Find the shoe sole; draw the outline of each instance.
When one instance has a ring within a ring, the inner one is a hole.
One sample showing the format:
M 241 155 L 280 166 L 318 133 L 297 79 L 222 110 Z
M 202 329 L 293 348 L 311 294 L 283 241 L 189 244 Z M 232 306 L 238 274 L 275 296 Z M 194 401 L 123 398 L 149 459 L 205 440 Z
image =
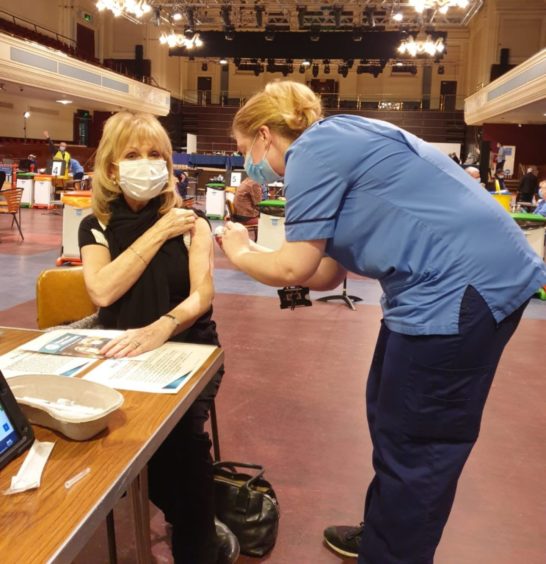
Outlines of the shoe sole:
M 343 550 L 336 546 L 330 542 L 325 538 L 324 537 L 324 542 L 335 552 L 341 555 L 354 558 L 358 558 L 358 553 L 354 553 L 346 551 Z

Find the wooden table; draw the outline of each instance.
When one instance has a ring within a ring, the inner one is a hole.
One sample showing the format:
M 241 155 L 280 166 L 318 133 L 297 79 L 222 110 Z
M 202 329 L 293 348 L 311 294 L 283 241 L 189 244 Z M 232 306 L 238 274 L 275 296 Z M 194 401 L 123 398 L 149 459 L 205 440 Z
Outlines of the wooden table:
M 79 442 L 73 441 L 49 429 L 33 426 L 37 440 L 56 442 L 55 446 L 43 472 L 40 488 L 11 496 L 0 496 L 0 560 L 3 564 L 16 563 L 71 562 L 124 493 L 129 490 L 135 512 L 146 518 L 147 506 L 145 486 L 140 479 L 148 461 L 191 404 L 211 379 L 223 362 L 223 350 L 216 348 L 201 368 L 177 394 L 157 394 L 123 391 L 125 404 L 110 417 L 109 428 L 90 440 Z M 39 335 L 38 331 L 0 327 L 0 355 Z M 7 489 L 12 476 L 16 474 L 24 459 L 25 454 L 0 470 L 0 491 Z M 149 549 L 149 537 L 137 542 L 136 560 L 149 561 L 150 555 L 140 553 Z M 69 489 L 65 489 L 64 482 L 89 466 L 91 473 Z M 140 522 L 135 525 L 148 531 L 148 523 Z

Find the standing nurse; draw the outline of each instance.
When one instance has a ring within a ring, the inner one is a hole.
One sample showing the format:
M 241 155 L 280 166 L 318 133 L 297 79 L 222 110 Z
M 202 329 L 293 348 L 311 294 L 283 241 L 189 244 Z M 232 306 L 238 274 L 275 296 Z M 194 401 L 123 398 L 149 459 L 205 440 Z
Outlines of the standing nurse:
M 234 118 L 233 129 L 248 174 L 258 182 L 269 183 L 284 177 L 286 199 L 286 242 L 278 252 L 263 252 L 249 241 L 245 227 L 228 223 L 222 247 L 235 266 L 263 283 L 274 286 L 303 285 L 320 290 L 335 288 L 349 271 L 379 280 L 383 290 L 383 318 L 367 384 L 367 415 L 372 442 L 375 474 L 366 496 L 363 527 L 329 527 L 325 532 L 326 542 L 337 552 L 357 556 L 362 564 L 431 564 L 452 506 L 458 479 L 478 435 L 483 408 L 502 351 L 517 327 L 528 299 L 546 282 L 546 268 L 509 215 L 486 191 L 475 190 L 475 182 L 456 163 L 413 135 L 388 123 L 344 114 L 322 119 L 320 102 L 310 89 L 300 84 L 288 81 L 271 83 L 249 100 Z

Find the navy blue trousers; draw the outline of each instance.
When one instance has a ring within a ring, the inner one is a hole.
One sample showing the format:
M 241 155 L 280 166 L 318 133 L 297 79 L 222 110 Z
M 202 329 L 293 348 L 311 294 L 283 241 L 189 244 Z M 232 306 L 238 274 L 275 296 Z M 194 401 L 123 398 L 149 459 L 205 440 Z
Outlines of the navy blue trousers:
M 367 493 L 364 514 L 364 525 L 358 564 L 431 564 L 452 506 L 458 479 L 479 433 L 483 409 L 503 349 L 516 329 L 526 304 L 498 324 L 478 292 L 469 286 L 462 300 L 458 335 L 410 336 L 392 332 L 383 324 L 380 331 L 367 383 L 367 417 L 373 445 L 373 463 L 375 474 Z

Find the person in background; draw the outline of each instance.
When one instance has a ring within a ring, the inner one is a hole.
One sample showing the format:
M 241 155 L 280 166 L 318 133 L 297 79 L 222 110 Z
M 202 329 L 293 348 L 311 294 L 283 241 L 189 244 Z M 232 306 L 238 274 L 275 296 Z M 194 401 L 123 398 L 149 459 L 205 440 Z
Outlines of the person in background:
M 453 152 L 449 154 L 449 156 L 452 160 L 458 164 L 460 164 L 460 160 L 456 153 L 454 152 Z
M 493 190 L 496 192 L 505 191 L 507 190 L 504 178 L 504 171 L 502 170 L 497 170 L 493 178 Z
M 220 346 L 215 323 L 212 319 L 213 282 L 212 277 L 213 248 L 210 226 L 205 218 L 190 210 L 177 209 L 180 200 L 174 190 L 171 143 L 165 130 L 154 116 L 125 111 L 114 115 L 107 120 L 96 154 L 92 196 L 93 215 L 86 216 L 80 224 L 79 237 L 85 283 L 91 299 L 97 305 L 99 322 L 104 328 L 123 330 L 122 334 L 104 346 L 99 353 L 111 358 L 131 357 L 157 348 L 167 341 L 187 342 Z M 227 527 L 215 523 L 213 468 L 210 450 L 211 444 L 204 426 L 223 374 L 223 366 L 178 422 L 148 463 L 150 499 L 163 511 L 166 521 L 172 525 L 172 550 L 176 564 L 216 564 L 233 563 L 239 552 L 237 541 Z M 186 244 L 186 234 L 191 234 L 191 240 Z
M 533 213 L 546 217 L 546 180 L 542 180 L 539 184 L 539 188 L 538 193 L 540 198 L 537 203 L 537 205 Z
M 64 170 L 64 174 L 63 178 L 68 178 L 69 173 L 70 169 L 70 164 L 71 156 L 67 149 L 66 142 L 62 141 L 59 144 L 58 149 L 55 145 L 51 139 L 47 130 L 44 130 L 43 134 L 47 138 L 50 153 L 53 160 L 59 160 L 64 161 L 65 165 Z
M 496 165 L 495 170 L 496 172 L 503 171 L 504 169 L 504 165 L 506 158 L 506 150 L 504 146 L 499 142 L 497 144 Z
M 31 153 L 26 158 L 19 161 L 18 167 L 19 171 L 24 172 L 35 172 L 37 169 L 36 155 Z
M 259 213 L 258 205 L 262 199 L 262 186 L 251 178 L 247 176 L 237 188 L 234 199 L 234 213 L 232 221 L 246 223 L 259 217 Z
M 389 123 L 353 115 L 334 115 L 323 119 L 320 99 L 307 86 L 293 81 L 270 82 L 235 114 L 232 130 L 240 151 L 245 154 L 245 170 L 256 182 L 271 183 L 284 178 L 286 200 L 285 241 L 279 250 L 265 252 L 251 243 L 245 226 L 227 222 L 221 247 L 234 266 L 262 283 L 277 287 L 301 285 L 316 290 L 330 290 L 342 283 L 348 271 L 378 280 L 383 290 L 383 318 L 367 382 L 367 415 L 373 450 L 374 476 L 367 493 L 361 526 L 331 526 L 324 531 L 324 540 L 334 551 L 346 556 L 358 556 L 360 564 L 431 564 L 454 500 L 458 479 L 479 434 L 483 410 L 502 351 L 515 331 L 529 299 L 546 281 L 546 266 L 534 252 L 513 219 L 453 161 L 426 142 Z
M 178 194 L 181 198 L 186 198 L 188 190 L 189 180 L 187 173 L 181 170 L 175 170 L 174 174 L 177 180 L 176 185 L 176 190 Z
M 521 177 L 518 187 L 517 201 L 522 202 L 531 203 L 536 196 L 538 187 L 538 168 L 534 165 L 527 168 L 526 174 Z

